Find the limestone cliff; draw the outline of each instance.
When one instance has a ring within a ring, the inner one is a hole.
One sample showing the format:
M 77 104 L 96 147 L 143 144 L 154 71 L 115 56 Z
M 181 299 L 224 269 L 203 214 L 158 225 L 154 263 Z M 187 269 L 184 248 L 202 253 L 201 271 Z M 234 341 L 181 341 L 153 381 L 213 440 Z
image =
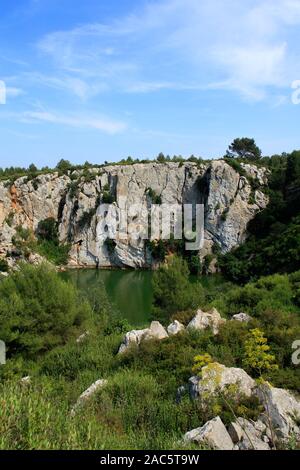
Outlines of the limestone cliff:
M 261 190 L 254 190 L 249 181 L 255 179 L 261 186 L 267 182 L 267 171 L 251 165 L 244 165 L 244 169 L 250 178 L 243 177 L 223 160 L 216 160 L 198 165 L 192 162 L 180 163 L 154 163 L 127 165 L 113 165 L 92 169 L 84 173 L 77 171 L 62 176 L 57 173 L 41 175 L 30 181 L 25 177 L 20 178 L 12 185 L 7 182 L 0 182 L 0 254 L 4 255 L 12 249 L 12 238 L 18 226 L 30 228 L 34 231 L 40 221 L 50 217 L 58 220 L 60 242 L 71 242 L 70 265 L 77 266 L 94 266 L 98 257 L 100 266 L 145 267 L 151 265 L 151 256 L 145 247 L 144 240 L 118 241 L 112 253 L 108 251 L 107 247 L 99 237 L 99 217 L 97 209 L 105 194 L 109 194 L 118 208 L 120 204 L 126 209 L 135 204 L 142 204 L 149 209 L 149 191 L 158 196 L 161 202 L 170 204 L 195 203 L 205 203 L 205 241 L 201 256 L 210 252 L 214 244 L 218 244 L 222 252 L 227 252 L 244 240 L 247 234 L 247 225 L 257 212 L 265 207 L 269 200 Z M 133 223 L 136 216 L 133 212 L 131 216 Z

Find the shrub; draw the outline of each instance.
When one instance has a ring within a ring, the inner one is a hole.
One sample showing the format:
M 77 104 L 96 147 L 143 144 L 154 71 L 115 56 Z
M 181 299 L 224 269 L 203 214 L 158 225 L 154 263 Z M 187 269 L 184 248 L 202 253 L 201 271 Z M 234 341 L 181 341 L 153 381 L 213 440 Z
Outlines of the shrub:
M 104 191 L 102 197 L 102 203 L 105 204 L 111 204 L 115 202 L 115 197 L 113 195 L 106 191 Z
M 40 240 L 45 240 L 53 242 L 58 244 L 58 225 L 57 221 L 53 218 L 47 218 L 47 219 L 40 221 L 37 228 L 37 235 Z
M 85 228 L 86 226 L 90 226 L 91 222 L 93 218 L 96 213 L 96 208 L 92 208 L 88 211 L 85 211 L 80 218 L 78 222 L 78 224 L 81 229 Z
M 109 254 L 110 255 L 112 255 L 114 252 L 116 246 L 116 242 L 112 239 L 108 238 L 107 237 L 104 243 L 106 247 Z
M 153 299 L 154 297 L 153 312 L 154 316 L 167 319 L 177 311 L 182 311 L 191 308 L 196 308 L 203 300 L 204 294 L 200 284 L 196 290 L 193 285 L 189 283 L 189 269 L 186 261 L 181 258 L 173 255 L 172 258 L 168 260 L 168 263 L 159 268 L 153 275 Z
M 6 260 L 2 258 L 0 258 L 0 272 L 8 272 L 9 268 L 8 264 Z
M 0 283 L 0 336 L 7 346 L 8 356 L 21 353 L 25 356 L 34 356 L 66 342 L 72 334 L 77 334 L 88 319 L 90 311 L 87 303 L 79 299 L 78 295 L 73 286 L 61 280 L 55 271 L 44 265 L 34 267 L 23 264 L 19 270 Z
M 54 242 L 45 240 L 40 242 L 36 245 L 35 249 L 40 255 L 45 257 L 49 261 L 54 264 L 58 266 L 62 266 L 68 264 L 69 258 L 69 253 L 71 248 L 71 244 L 58 245 Z
M 161 195 L 158 195 L 152 188 L 148 188 L 146 191 L 147 194 L 150 199 L 151 203 L 153 204 L 160 205 L 162 204 L 162 200 Z

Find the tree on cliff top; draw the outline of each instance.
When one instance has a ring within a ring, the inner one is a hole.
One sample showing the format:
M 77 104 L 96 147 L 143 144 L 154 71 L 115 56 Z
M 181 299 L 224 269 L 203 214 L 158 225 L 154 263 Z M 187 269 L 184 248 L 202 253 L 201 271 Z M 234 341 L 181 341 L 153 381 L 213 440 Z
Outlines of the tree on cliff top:
M 242 138 L 236 138 L 229 146 L 227 153 L 227 157 L 235 158 L 241 158 L 246 159 L 252 161 L 256 161 L 260 159 L 262 155 L 262 152 L 256 144 L 254 139 L 244 137 Z

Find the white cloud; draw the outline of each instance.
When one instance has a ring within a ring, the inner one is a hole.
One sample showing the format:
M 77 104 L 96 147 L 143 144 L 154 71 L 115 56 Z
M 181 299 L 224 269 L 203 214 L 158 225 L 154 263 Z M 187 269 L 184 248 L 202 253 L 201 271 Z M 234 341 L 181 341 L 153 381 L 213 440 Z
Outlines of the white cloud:
M 94 116 L 90 117 L 84 116 L 74 116 L 70 115 L 44 111 L 28 111 L 16 116 L 21 122 L 29 123 L 34 122 L 48 122 L 48 123 L 64 125 L 72 127 L 84 128 L 88 128 L 98 130 L 108 134 L 114 135 L 123 131 L 126 129 L 126 124 L 122 122 L 112 120 L 108 118 L 100 116 Z
M 248 99 L 260 100 L 266 98 L 270 90 L 288 87 L 292 81 L 300 76 L 300 66 L 299 62 L 300 44 L 293 37 L 294 30 L 300 23 L 300 0 L 192 0 L 167 0 L 148 2 L 128 16 L 116 19 L 107 24 L 95 23 L 83 25 L 70 30 L 54 32 L 47 35 L 39 41 L 38 48 L 41 53 L 52 58 L 56 79 L 50 78 L 43 83 L 67 89 L 81 99 L 87 99 L 107 90 L 114 90 L 133 93 L 144 93 L 167 89 L 182 90 L 216 88 L 235 91 Z
M 7 88 L 6 86 L 6 93 L 7 97 L 11 97 L 13 98 L 18 97 L 24 94 L 25 93 L 24 90 L 21 89 L 16 87 L 12 87 L 8 86 Z

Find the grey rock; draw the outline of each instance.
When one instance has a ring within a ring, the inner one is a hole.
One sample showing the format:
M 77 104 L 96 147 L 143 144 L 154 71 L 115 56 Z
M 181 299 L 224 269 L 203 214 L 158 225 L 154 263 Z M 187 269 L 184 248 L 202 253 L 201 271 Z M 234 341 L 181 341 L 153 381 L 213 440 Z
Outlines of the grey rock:
M 255 424 L 243 418 L 238 418 L 236 422 L 231 424 L 228 431 L 232 438 L 234 443 L 238 443 L 239 449 L 242 450 L 270 450 L 268 443 L 263 440 L 262 435 L 260 431 L 256 429 Z
M 176 335 L 181 332 L 185 330 L 185 328 L 183 324 L 176 320 L 174 320 L 174 322 L 170 324 L 167 328 L 167 331 L 170 336 L 172 336 Z
M 300 439 L 300 430 L 299 426 L 300 418 L 300 402 L 287 390 L 272 387 L 268 384 L 264 384 L 259 387 L 257 391 L 257 395 L 262 404 L 264 405 L 266 412 L 262 418 L 268 427 L 269 418 L 276 436 L 280 439 L 287 440 L 292 435 L 294 435 Z M 270 432 L 269 432 L 267 437 L 271 437 Z
M 168 334 L 164 327 L 157 321 L 153 321 L 150 326 L 151 327 L 141 330 L 133 330 L 127 333 L 126 334 L 120 347 L 118 353 L 121 354 L 127 351 L 133 344 L 138 346 L 143 341 L 154 339 L 161 340 L 167 338 Z
M 150 326 L 149 330 L 147 331 L 145 339 L 156 339 L 160 340 L 164 339 L 168 337 L 168 334 L 164 327 L 157 321 L 153 321 Z
M 240 313 L 232 316 L 231 320 L 233 320 L 241 322 L 247 323 L 252 320 L 252 317 L 249 315 L 245 313 Z
M 125 210 L 138 203 L 145 211 L 149 206 L 148 187 L 160 195 L 163 203 L 171 204 L 194 203 L 205 203 L 204 247 L 200 255 L 204 256 L 211 251 L 214 244 L 218 244 L 223 254 L 244 241 L 247 235 L 247 224 L 256 214 L 266 206 L 268 199 L 261 190 L 256 191 L 256 204 L 249 204 L 251 187 L 246 178 L 242 177 L 223 160 L 218 160 L 202 165 L 186 162 L 182 165 L 174 162 L 125 165 L 108 165 L 102 168 L 90 169 L 91 181 L 85 181 L 82 171 L 75 171 L 66 175 L 59 176 L 57 172 L 39 176 L 33 181 L 28 181 L 26 177 L 18 178 L 11 187 L 7 182 L 0 182 L 0 254 L 5 256 L 12 246 L 12 238 L 18 225 L 35 231 L 40 221 L 50 217 L 59 222 L 59 238 L 62 243 L 71 240 L 70 266 L 95 266 L 99 259 L 99 265 L 105 267 L 116 266 L 137 268 L 153 266 L 154 261 L 146 249 L 142 239 L 117 240 L 113 256 L 109 254 L 105 246 L 105 235 L 103 231 L 103 218 L 98 211 L 99 196 L 107 184 L 116 197 L 115 208 Z M 249 175 L 255 174 L 259 181 L 264 185 L 268 174 L 252 165 L 246 170 Z M 80 222 L 87 212 L 95 212 L 88 224 L 84 227 Z M 72 195 L 70 188 L 71 178 L 78 177 L 78 186 Z M 199 190 L 199 179 L 204 179 L 208 192 Z M 129 222 L 132 227 L 140 225 L 135 221 L 136 214 L 131 214 Z M 6 222 L 8 214 L 13 214 L 10 228 Z M 221 216 L 226 210 L 227 216 L 225 221 Z M 80 239 L 82 244 L 76 244 Z
M 133 345 L 137 345 L 138 346 L 143 339 L 148 335 L 149 331 L 149 329 L 144 329 L 142 330 L 133 330 L 127 333 L 126 334 L 122 343 L 120 346 L 118 353 L 121 354 L 127 351 L 129 347 Z
M 209 448 L 217 450 L 233 450 L 234 445 L 220 417 L 217 417 L 207 422 L 204 426 L 193 430 L 185 434 L 184 438 L 184 442 L 190 442 L 198 444 L 206 444 Z
M 72 408 L 71 411 L 71 415 L 74 416 L 79 407 L 83 406 L 94 394 L 107 385 L 108 381 L 103 379 L 99 379 L 94 383 L 86 390 L 81 394 L 76 403 Z
M 270 447 L 267 442 L 265 442 L 260 431 L 255 428 L 255 424 L 246 419 L 242 418 L 238 418 L 236 422 L 231 424 L 231 429 L 228 431 L 231 436 L 234 435 L 234 437 L 238 438 L 238 445 L 240 450 L 270 450 Z M 232 432 L 233 427 L 235 430 L 235 436 Z
M 231 385 L 236 385 L 237 389 L 237 395 L 243 395 L 247 397 L 251 397 L 256 387 L 256 383 L 243 369 L 237 368 L 229 368 L 218 363 L 213 363 L 202 368 L 201 379 L 197 377 L 195 378 L 191 378 L 189 382 L 191 394 L 193 398 L 206 394 L 213 395 L 219 391 L 223 391 L 227 387 Z
M 214 335 L 218 334 L 220 326 L 226 322 L 226 320 L 222 318 L 217 310 L 214 308 L 209 312 L 203 312 L 200 308 L 197 312 L 196 315 L 190 322 L 187 327 L 188 330 L 194 329 L 199 330 L 204 330 L 208 328 L 212 328 Z

